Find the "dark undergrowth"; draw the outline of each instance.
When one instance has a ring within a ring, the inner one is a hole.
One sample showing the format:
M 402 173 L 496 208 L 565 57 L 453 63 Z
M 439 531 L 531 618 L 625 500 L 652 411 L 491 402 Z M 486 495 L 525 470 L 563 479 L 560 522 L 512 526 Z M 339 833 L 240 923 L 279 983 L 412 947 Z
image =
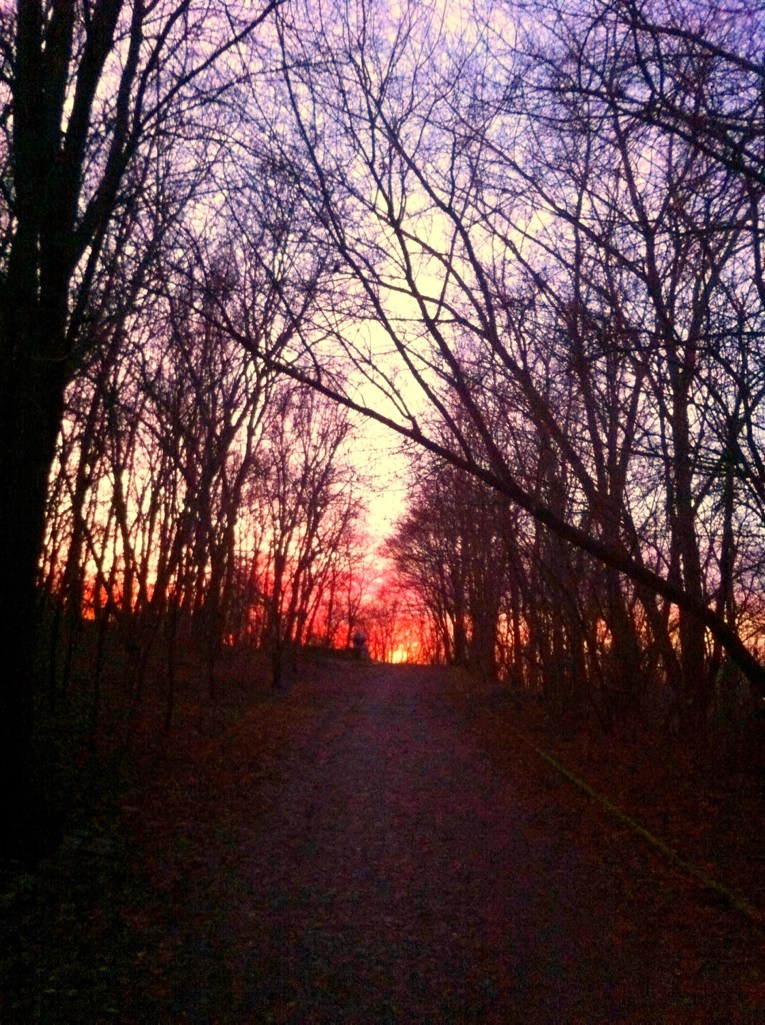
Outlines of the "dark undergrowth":
M 279 763 L 283 743 L 308 712 L 299 699 L 304 683 L 337 679 L 357 668 L 327 652 L 314 653 L 293 664 L 281 690 L 272 689 L 268 660 L 252 652 L 225 652 L 216 668 L 216 695 L 211 701 L 207 667 L 188 652 L 178 661 L 169 724 L 167 676 L 160 660 L 150 667 L 139 702 L 128 684 L 130 666 L 116 656 L 105 666 L 96 731 L 93 727 L 91 684 L 76 679 L 41 713 L 38 749 L 45 795 L 56 819 L 47 851 L 33 864 L 6 862 L 0 875 L 0 1023 L 34 1023 L 162 1021 L 174 973 L 182 973 L 174 909 L 185 902 L 183 873 L 167 874 L 167 849 L 183 860 L 191 852 L 176 850 L 178 822 L 185 823 L 187 837 L 207 827 L 189 818 L 204 813 L 208 782 L 238 769 L 225 761 L 242 723 L 248 730 L 248 773 L 267 783 Z M 539 758 L 533 746 L 548 753 L 701 870 L 761 910 L 765 910 L 765 809 L 758 766 L 739 765 L 710 750 L 707 758 L 667 736 L 635 729 L 606 737 L 582 723 L 561 722 L 539 703 L 452 672 L 447 694 L 500 772 L 509 774 L 520 758 L 558 799 L 572 784 Z M 243 797 L 252 816 L 263 814 L 266 787 Z M 555 829 L 578 829 L 575 813 Z M 698 899 L 719 903 L 719 895 L 709 892 Z M 147 852 L 157 851 L 154 864 L 147 866 Z
M 469 721 L 479 741 L 501 769 L 520 757 L 534 761 L 555 789 L 577 789 L 571 778 L 544 760 L 544 754 L 646 830 L 704 875 L 751 904 L 765 924 L 765 790 L 762 783 L 765 746 L 732 749 L 726 742 L 691 745 L 670 734 L 635 723 L 605 735 L 592 721 L 554 715 L 542 701 L 491 685 L 480 685 L 469 676 L 453 673 L 449 695 Z M 720 901 L 720 893 L 709 892 L 704 899 Z M 636 835 L 637 845 L 646 842 Z
M 139 701 L 131 685 L 131 666 L 124 653 L 117 653 L 105 666 L 94 731 L 92 681 L 84 674 L 70 678 L 65 692 L 39 706 L 35 758 L 42 804 L 50 818 L 40 829 L 43 840 L 34 859 L 11 858 L 0 865 L 0 1023 L 7 1024 L 67 1022 L 154 1021 L 152 1003 L 157 994 L 156 976 L 162 967 L 156 953 L 168 928 L 145 872 L 145 845 L 139 838 L 141 823 L 153 800 L 184 795 L 190 772 L 211 772 L 210 763 L 247 712 L 260 714 L 265 722 L 285 715 L 285 693 L 272 690 L 269 661 L 255 652 L 224 652 L 216 666 L 219 688 L 211 701 L 207 667 L 189 653 L 179 660 L 169 724 L 167 679 L 160 662 L 151 665 Z M 285 730 L 263 730 L 263 749 L 252 754 L 270 762 L 277 758 L 273 746 Z M 147 956 L 147 931 L 154 936 L 154 957 Z M 127 998 L 139 1010 L 135 1018 L 126 1007 Z M 302 666 L 301 674 L 313 672 L 311 666 Z

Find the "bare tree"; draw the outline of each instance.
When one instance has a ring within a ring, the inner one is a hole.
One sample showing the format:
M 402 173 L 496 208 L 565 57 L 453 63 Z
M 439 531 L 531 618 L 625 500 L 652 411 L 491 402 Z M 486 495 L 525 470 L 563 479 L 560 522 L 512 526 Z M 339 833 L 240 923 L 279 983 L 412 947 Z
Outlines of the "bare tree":
M 741 272 L 740 239 L 753 235 L 744 185 L 718 173 L 706 146 L 682 138 L 664 159 L 663 126 L 615 111 L 559 84 L 576 78 L 582 44 L 595 46 L 590 62 L 618 95 L 629 33 L 625 29 L 608 52 L 599 48 L 597 11 L 577 23 L 595 25 L 577 51 L 556 49 L 554 30 L 542 28 L 549 59 L 535 67 L 517 45 L 518 33 L 503 9 L 495 9 L 479 30 L 468 21 L 457 29 L 422 7 L 408 6 L 394 22 L 373 4 L 346 3 L 340 17 L 329 5 L 307 25 L 297 5 L 278 19 L 284 63 L 284 95 L 301 143 L 283 141 L 283 158 L 311 168 L 303 192 L 351 284 L 338 294 L 334 340 L 344 347 L 355 394 L 316 374 L 308 360 L 285 368 L 488 483 L 562 539 L 610 568 L 609 625 L 634 649 L 630 602 L 637 595 L 671 665 L 671 607 L 678 609 L 684 695 L 696 725 L 703 719 L 710 691 L 704 689 L 707 631 L 758 688 L 765 686 L 763 670 L 730 615 L 720 615 L 704 576 L 700 539 L 710 485 L 702 461 L 712 436 L 693 412 L 704 392 L 702 362 L 711 367 L 718 351 L 708 329 Z M 529 428 L 545 440 L 576 489 L 565 511 L 536 490 L 511 441 Z M 650 480 L 658 481 L 667 503 L 660 517 L 640 499 L 641 479 L 650 504 Z M 386 342 L 369 349 L 365 324 L 380 324 Z M 581 417 L 569 415 L 564 392 L 574 370 L 573 402 Z M 647 536 L 634 514 L 664 530 Z M 496 410 L 508 411 L 504 434 L 496 429 Z M 320 336 L 313 334 L 313 359 L 320 350 Z M 693 93 L 694 77 L 677 78 Z M 603 55 L 616 55 L 604 73 Z
M 250 494 L 260 510 L 258 518 L 264 525 L 262 537 L 268 555 L 260 561 L 258 585 L 266 610 L 263 639 L 272 657 L 274 686 L 280 686 L 287 656 L 305 642 L 308 625 L 332 565 L 355 528 L 362 507 L 356 495 L 358 475 L 349 462 L 348 447 L 352 426 L 346 411 L 311 391 L 285 382 L 269 408 L 266 441 L 261 458 L 259 482 Z
M 444 659 L 451 664 L 469 666 L 489 678 L 495 675 L 498 650 L 500 610 L 506 578 L 506 547 L 504 531 L 506 504 L 496 493 L 467 474 L 437 460 L 420 459 L 409 496 L 408 509 L 383 549 L 397 568 L 399 579 L 415 591 L 436 626 Z
M 275 0 L 261 8 L 179 0 L 152 5 L 111 2 L 50 4 L 37 0 L 22 0 L 2 12 L 0 96 L 3 171 L 0 198 L 0 346 L 0 426 L 4 440 L 0 468 L 0 564 L 4 585 L 0 616 L 7 634 L 0 736 L 3 837 L 24 843 L 39 823 L 30 791 L 31 677 L 33 660 L 36 572 L 42 539 L 48 480 L 62 417 L 64 393 L 83 347 L 93 344 L 85 322 L 90 296 L 119 213 L 131 204 L 140 203 L 140 168 L 172 161 L 169 143 L 199 111 L 201 103 L 214 104 L 224 96 L 232 64 L 219 59 L 252 33 L 279 3 Z M 188 172 L 189 163 L 179 153 L 175 168 Z

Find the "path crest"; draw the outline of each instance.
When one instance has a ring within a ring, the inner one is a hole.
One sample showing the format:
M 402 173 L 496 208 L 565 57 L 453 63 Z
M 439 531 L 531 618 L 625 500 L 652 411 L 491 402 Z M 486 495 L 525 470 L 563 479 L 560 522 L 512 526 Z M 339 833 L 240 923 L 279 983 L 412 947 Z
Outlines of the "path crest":
M 528 797 L 545 800 L 545 790 L 532 782 L 500 776 L 448 699 L 441 670 L 342 665 L 334 676 L 303 686 L 288 698 L 302 708 L 275 774 L 268 782 L 249 780 L 243 765 L 237 787 L 265 787 L 270 814 L 257 818 L 224 816 L 225 867 L 210 857 L 210 872 L 196 892 L 194 944 L 190 967 L 196 986 L 176 994 L 176 1007 L 194 1021 L 277 1022 L 336 1025 L 447 1025 L 451 1023 L 607 1023 L 752 1021 L 732 1003 L 736 987 L 711 939 L 678 951 L 661 931 L 662 912 L 653 896 L 643 907 L 625 887 L 607 831 L 603 836 L 604 858 L 598 863 L 544 823 L 553 820 Z M 682 987 L 689 956 L 697 959 L 709 976 L 691 994 Z M 246 758 L 246 729 L 228 758 Z M 229 1017 L 214 1018 L 223 1005 Z

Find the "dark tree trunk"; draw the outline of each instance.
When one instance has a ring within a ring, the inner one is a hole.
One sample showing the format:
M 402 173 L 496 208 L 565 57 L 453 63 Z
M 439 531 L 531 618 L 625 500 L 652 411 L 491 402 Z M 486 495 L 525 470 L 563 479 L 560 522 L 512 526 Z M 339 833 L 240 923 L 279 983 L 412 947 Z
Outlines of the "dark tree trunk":
M 35 664 L 38 617 L 37 569 L 44 527 L 48 481 L 62 410 L 65 375 L 63 362 L 55 358 L 57 337 L 61 337 L 60 323 L 28 298 L 35 293 L 34 255 L 18 243 L 0 300 L 0 347 L 0 576 L 0 617 L 5 637 L 3 682 L 0 686 L 0 830 L 5 848 L 20 854 L 33 853 L 45 844 L 51 825 L 41 801 L 42 781 L 35 776 L 32 748 Z

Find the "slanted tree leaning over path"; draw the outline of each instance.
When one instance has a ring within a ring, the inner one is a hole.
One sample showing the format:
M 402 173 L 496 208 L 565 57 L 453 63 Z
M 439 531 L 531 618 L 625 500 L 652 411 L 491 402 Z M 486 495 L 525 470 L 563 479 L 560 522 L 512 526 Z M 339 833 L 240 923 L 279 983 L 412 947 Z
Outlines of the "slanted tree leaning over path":
M 486 482 L 558 536 L 613 570 L 612 585 L 628 579 L 658 635 L 669 609 L 678 622 L 679 694 L 689 732 L 703 729 L 712 691 L 707 635 L 763 694 L 765 674 L 727 600 L 715 600 L 717 566 L 731 595 L 731 542 L 717 542 L 716 499 L 724 466 L 736 463 L 725 484 L 747 501 L 756 501 L 762 408 L 758 363 L 750 359 L 762 333 L 761 166 L 764 73 L 753 42 L 763 25 L 744 6 L 676 1 L 646 21 L 644 5 L 618 2 L 456 5 L 448 11 L 412 3 L 395 12 L 372 0 L 291 4 L 277 15 L 282 54 L 285 119 L 292 115 L 295 135 L 283 137 L 283 160 L 305 168 L 304 192 L 346 278 L 333 340 L 364 385 L 343 393 L 321 373 L 320 332 L 306 338 L 307 359 L 283 367 Z M 575 482 L 575 500 L 567 516 L 537 493 L 514 454 L 512 438 L 531 432 Z M 733 408 L 727 443 L 711 429 Z M 369 358 L 367 340 L 374 329 L 384 359 Z M 615 621 L 622 601 L 614 589 L 610 606 Z M 736 567 L 744 589 L 750 586 L 743 560 Z M 495 431 L 497 413 L 505 417 L 502 433 Z M 711 538 L 706 563 L 701 544 Z

